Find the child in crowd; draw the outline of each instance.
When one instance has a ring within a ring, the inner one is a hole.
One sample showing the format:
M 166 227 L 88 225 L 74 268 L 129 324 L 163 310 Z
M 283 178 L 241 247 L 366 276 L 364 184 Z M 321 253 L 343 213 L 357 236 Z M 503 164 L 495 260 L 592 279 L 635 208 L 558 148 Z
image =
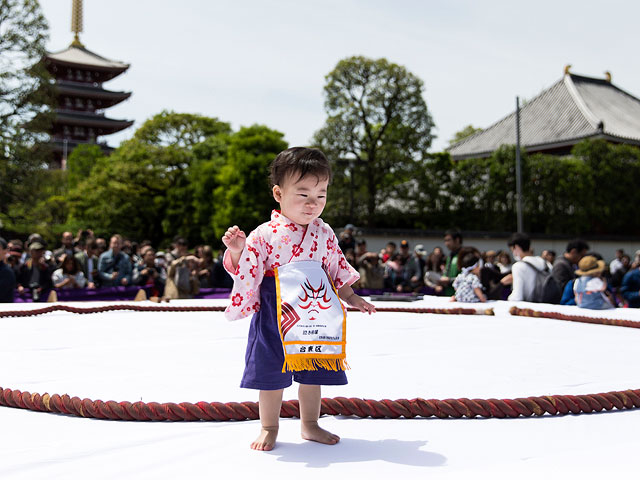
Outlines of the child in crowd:
M 483 262 L 479 252 L 475 251 L 463 252 L 459 264 L 462 269 L 461 273 L 456 277 L 453 283 L 453 287 L 455 290 L 455 294 L 450 301 L 467 302 L 486 302 L 486 297 L 483 291 L 481 282 L 479 277 Z
M 363 312 L 375 313 L 374 306 L 355 294 L 351 286 L 359 277 L 357 271 L 349 265 L 338 246 L 338 241 L 332 229 L 319 218 L 325 206 L 328 186 L 331 178 L 330 165 L 324 154 L 316 149 L 294 147 L 281 152 L 272 163 L 270 177 L 274 199 L 280 204 L 281 210 L 272 212 L 270 221 L 259 226 L 248 236 L 236 226 L 230 227 L 221 239 L 227 248 L 222 263 L 234 279 L 231 302 L 225 313 L 228 319 L 233 320 L 252 315 L 246 357 L 246 364 L 241 387 L 259 389 L 259 411 L 262 429 L 258 437 L 250 446 L 256 450 L 272 450 L 275 444 L 284 389 L 292 384 L 292 378 L 299 383 L 299 398 L 302 438 L 330 445 L 339 442 L 339 437 L 319 427 L 318 422 L 321 405 L 321 385 L 346 385 L 344 339 L 346 315 L 340 299 Z
M 574 280 L 573 289 L 576 303 L 579 307 L 598 310 L 615 308 L 613 302 L 606 294 L 607 284 L 605 279 L 601 277 L 607 265 L 603 260 L 598 260 L 595 256 L 587 255 L 581 259 L 578 265 L 579 269 L 575 272 L 578 277 Z

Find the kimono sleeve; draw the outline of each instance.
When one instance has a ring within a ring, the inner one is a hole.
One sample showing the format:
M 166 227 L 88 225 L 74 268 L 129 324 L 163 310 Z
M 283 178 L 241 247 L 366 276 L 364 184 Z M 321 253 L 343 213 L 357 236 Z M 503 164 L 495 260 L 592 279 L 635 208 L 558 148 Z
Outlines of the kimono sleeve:
M 230 297 L 230 303 L 225 311 L 225 315 L 228 320 L 237 320 L 252 314 L 260 309 L 260 285 L 264 276 L 264 268 L 267 258 L 263 240 L 256 229 L 248 237 L 243 251 L 239 260 L 237 268 L 233 270 L 228 249 L 224 254 L 223 265 L 233 278 L 234 283 Z
M 357 281 L 360 277 L 359 273 L 348 263 L 343 253 L 338 245 L 338 241 L 334 232 L 330 230 L 329 238 L 327 241 L 327 260 L 326 264 L 329 274 L 335 285 L 336 289 L 340 289 L 343 285 L 351 285 Z

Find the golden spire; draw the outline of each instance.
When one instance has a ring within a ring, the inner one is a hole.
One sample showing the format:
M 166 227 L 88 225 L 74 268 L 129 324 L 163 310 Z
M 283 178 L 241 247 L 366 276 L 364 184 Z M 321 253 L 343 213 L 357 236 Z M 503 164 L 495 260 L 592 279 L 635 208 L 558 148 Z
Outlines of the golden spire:
M 83 11 L 82 0 L 73 0 L 72 7 L 71 32 L 74 32 L 74 39 L 70 46 L 80 47 L 83 48 L 84 46 L 80 41 L 79 37 L 79 33 L 83 32 Z

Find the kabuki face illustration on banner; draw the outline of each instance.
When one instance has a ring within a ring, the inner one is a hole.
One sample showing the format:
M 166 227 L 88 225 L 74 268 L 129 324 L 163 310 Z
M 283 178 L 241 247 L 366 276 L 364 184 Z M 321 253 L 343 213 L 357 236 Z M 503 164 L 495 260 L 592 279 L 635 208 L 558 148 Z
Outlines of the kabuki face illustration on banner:
M 290 263 L 278 268 L 278 277 L 281 307 L 280 326 L 283 342 L 287 353 L 291 354 L 302 353 L 339 354 L 343 352 L 343 324 L 345 317 L 343 308 L 330 280 L 319 262 L 302 261 Z

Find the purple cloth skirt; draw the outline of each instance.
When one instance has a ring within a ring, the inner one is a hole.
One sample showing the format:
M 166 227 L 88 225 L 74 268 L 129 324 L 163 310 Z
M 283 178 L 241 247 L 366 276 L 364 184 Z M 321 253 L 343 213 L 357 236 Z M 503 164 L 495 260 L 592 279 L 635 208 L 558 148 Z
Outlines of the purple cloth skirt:
M 284 364 L 284 351 L 277 324 L 277 298 L 275 284 L 275 277 L 265 277 L 260 288 L 261 309 L 252 316 L 246 353 L 246 365 L 241 384 L 241 388 L 247 388 L 263 390 L 278 390 L 291 386 L 294 379 L 299 384 L 320 385 L 342 385 L 347 384 L 347 379 L 344 371 L 334 371 L 321 368 L 315 371 L 287 372 L 282 374 L 282 368 Z

